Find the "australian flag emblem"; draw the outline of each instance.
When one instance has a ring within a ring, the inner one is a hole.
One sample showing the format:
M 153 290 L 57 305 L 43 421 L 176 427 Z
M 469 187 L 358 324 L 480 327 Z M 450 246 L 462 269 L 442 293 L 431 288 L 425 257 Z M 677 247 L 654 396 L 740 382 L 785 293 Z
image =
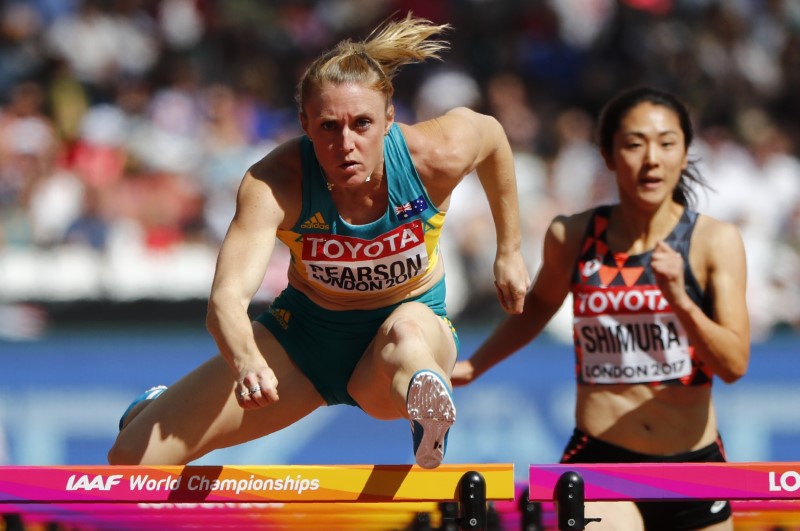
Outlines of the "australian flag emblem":
M 428 204 L 423 195 L 413 200 L 394 207 L 394 210 L 399 220 L 405 220 L 428 209 Z

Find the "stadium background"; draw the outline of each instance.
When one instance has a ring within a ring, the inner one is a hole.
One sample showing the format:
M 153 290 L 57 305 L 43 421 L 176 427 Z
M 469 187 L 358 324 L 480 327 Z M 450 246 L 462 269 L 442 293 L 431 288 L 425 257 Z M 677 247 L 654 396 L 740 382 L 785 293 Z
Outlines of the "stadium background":
M 245 169 L 282 139 L 299 133 L 293 101 L 294 84 L 309 60 L 342 38 L 361 38 L 390 14 L 407 12 L 454 25 L 444 62 L 407 66 L 396 79 L 398 120 L 420 120 L 459 104 L 496 115 L 506 129 L 515 151 L 528 261 L 535 273 L 543 230 L 554 214 L 574 212 L 613 198 L 614 189 L 591 138 L 600 105 L 621 87 L 647 82 L 675 91 L 692 106 L 698 137 L 692 153 L 713 190 L 698 192 L 699 210 L 738 224 L 745 239 L 749 263 L 748 296 L 753 328 L 751 372 L 731 387 L 718 382 L 715 395 L 729 458 L 736 461 L 796 461 L 800 433 L 797 346 L 800 303 L 800 4 L 791 0 L 518 0 L 318 0 L 290 1 L 228 0 L 5 0 L 0 3 L 0 464 L 101 464 L 114 436 L 119 413 L 144 387 L 171 382 L 216 351 L 202 324 L 217 247 L 232 213 L 234 192 Z M 521 478 L 528 463 L 556 461 L 572 427 L 573 386 L 568 314 L 562 311 L 543 336 L 473 386 L 455 391 L 460 414 L 446 458 L 449 462 L 514 461 Z M 269 438 L 206 456 L 201 463 L 411 463 L 412 457 L 406 422 L 375 422 L 353 408 L 328 408 Z M 485 203 L 472 176 L 459 187 L 447 225 L 448 302 L 467 356 L 501 316 L 492 285 L 493 231 Z M 280 249 L 252 310 L 262 309 L 284 283 L 286 252 Z

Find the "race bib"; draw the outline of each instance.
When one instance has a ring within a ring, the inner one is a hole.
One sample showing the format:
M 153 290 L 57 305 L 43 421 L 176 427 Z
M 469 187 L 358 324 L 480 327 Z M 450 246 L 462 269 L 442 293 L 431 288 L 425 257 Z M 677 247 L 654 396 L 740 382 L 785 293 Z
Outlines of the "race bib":
M 581 354 L 581 381 L 596 384 L 630 384 L 671 380 L 692 374 L 692 367 L 688 337 L 681 323 L 673 313 L 666 312 L 647 315 L 616 315 L 576 316 L 574 327 Z
M 371 240 L 332 234 L 306 234 L 303 238 L 302 260 L 305 265 L 308 281 L 324 289 L 340 292 L 368 292 L 375 293 L 395 288 L 424 273 L 428 266 L 428 256 L 425 243 L 423 226 L 421 220 L 415 220 Z

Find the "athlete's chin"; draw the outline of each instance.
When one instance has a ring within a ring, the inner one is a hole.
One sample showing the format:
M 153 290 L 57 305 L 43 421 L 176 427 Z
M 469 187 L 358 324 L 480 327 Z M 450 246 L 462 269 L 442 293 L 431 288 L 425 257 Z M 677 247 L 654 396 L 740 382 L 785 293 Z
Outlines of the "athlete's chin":
M 370 181 L 370 176 L 362 174 L 357 174 L 347 178 L 343 179 L 343 187 L 350 188 L 355 188 L 365 184 Z
M 659 208 L 666 201 L 670 200 L 671 196 L 660 193 L 649 193 L 646 192 L 637 194 L 636 199 L 636 203 L 642 210 L 649 211 L 653 211 Z

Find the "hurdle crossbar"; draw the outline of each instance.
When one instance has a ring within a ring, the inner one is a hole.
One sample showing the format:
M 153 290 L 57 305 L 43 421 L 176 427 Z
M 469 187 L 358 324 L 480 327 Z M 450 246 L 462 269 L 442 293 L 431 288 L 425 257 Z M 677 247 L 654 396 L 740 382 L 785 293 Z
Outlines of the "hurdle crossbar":
M 106 503 L 110 502 L 161 503 L 210 502 L 346 502 L 459 501 L 465 480 L 471 488 L 476 481 L 469 482 L 469 472 L 478 474 L 482 497 L 488 500 L 514 500 L 514 473 L 513 464 L 453 464 L 428 470 L 410 465 L 202 466 L 0 466 L 0 503 Z
M 529 500 L 534 501 L 551 501 L 557 498 L 554 493 L 560 479 L 567 473 L 576 473 L 583 479 L 583 496 L 586 501 L 639 501 L 664 500 L 800 500 L 800 462 L 760 462 L 738 463 L 728 462 L 724 463 L 645 463 L 623 464 L 534 464 L 529 467 Z
M 485 531 L 487 524 L 487 500 L 513 500 L 515 493 L 513 464 L 462 464 L 442 466 L 429 470 L 410 465 L 239 466 L 0 466 L 0 516 L 41 521 L 45 518 L 91 526 L 98 529 L 115 528 L 121 520 L 137 529 L 172 527 L 175 521 L 199 520 L 209 524 L 209 519 L 238 520 L 237 529 L 294 518 L 280 508 L 297 502 L 313 521 L 314 508 L 322 505 L 327 526 L 335 520 L 348 528 L 357 528 L 358 519 L 364 517 L 366 507 L 374 508 L 373 517 L 395 519 L 403 513 L 431 512 L 438 505 L 443 523 L 468 531 Z

